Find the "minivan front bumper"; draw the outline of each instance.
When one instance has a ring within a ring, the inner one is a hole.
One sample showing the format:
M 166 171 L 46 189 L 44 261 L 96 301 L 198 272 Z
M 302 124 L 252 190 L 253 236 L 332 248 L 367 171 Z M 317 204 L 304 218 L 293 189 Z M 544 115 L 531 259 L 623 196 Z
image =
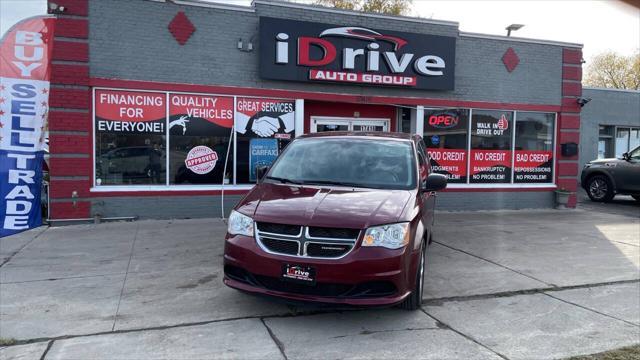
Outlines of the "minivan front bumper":
M 225 243 L 224 268 L 224 282 L 227 286 L 251 293 L 274 296 L 292 300 L 361 306 L 386 306 L 401 302 L 410 292 L 414 285 L 415 278 L 406 274 L 415 274 L 416 259 L 419 252 L 411 252 L 409 247 L 393 250 L 378 247 L 372 248 L 358 246 L 343 258 L 337 259 L 322 259 L 273 254 L 267 252 L 260 248 L 253 237 L 226 234 Z M 316 285 L 309 285 L 289 282 L 282 279 L 282 268 L 286 264 L 315 267 L 316 273 Z

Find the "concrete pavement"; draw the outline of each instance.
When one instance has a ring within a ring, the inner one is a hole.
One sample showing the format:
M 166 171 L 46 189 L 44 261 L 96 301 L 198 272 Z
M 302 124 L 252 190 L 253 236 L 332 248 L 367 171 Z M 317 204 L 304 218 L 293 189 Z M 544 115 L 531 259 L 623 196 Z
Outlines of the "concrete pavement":
M 438 214 L 435 243 L 429 248 L 427 281 L 422 311 L 407 312 L 396 309 L 345 311 L 311 307 L 296 308 L 277 301 L 251 296 L 227 288 L 221 283 L 224 223 L 213 219 L 126 222 L 38 229 L 0 240 L 0 338 L 17 340 L 17 345 L 0 348 L 0 359 L 40 358 L 49 359 L 229 358 L 364 358 L 509 359 L 556 358 L 603 351 L 640 342 L 640 222 L 633 207 L 612 211 L 585 210 L 553 211 L 450 212 Z

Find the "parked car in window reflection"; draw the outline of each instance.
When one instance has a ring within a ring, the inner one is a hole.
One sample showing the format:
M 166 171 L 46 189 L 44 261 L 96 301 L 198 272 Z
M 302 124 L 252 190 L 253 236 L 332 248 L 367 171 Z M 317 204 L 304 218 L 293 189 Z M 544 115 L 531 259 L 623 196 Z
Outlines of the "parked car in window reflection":
M 166 153 L 157 146 L 146 146 L 124 147 L 111 150 L 99 156 L 97 163 L 99 176 L 104 184 L 113 183 L 164 183 L 164 177 Z

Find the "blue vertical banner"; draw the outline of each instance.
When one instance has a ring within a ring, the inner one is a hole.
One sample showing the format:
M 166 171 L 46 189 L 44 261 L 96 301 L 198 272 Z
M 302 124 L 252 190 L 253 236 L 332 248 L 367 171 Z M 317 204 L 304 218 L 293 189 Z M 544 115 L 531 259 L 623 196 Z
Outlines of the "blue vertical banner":
M 278 139 L 272 138 L 254 138 L 250 140 L 250 150 L 249 167 L 250 181 L 256 181 L 256 168 L 260 166 L 270 166 L 274 162 L 278 155 Z
M 23 20 L 10 29 L 0 40 L 0 237 L 7 236 L 42 225 L 41 197 L 42 170 L 47 123 L 50 82 L 50 66 L 55 18 L 50 16 L 41 16 Z

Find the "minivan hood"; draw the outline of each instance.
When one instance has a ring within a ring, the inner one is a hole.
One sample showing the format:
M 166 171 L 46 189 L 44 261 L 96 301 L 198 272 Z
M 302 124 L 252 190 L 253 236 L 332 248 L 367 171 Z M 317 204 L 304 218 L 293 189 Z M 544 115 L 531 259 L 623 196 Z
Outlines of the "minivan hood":
M 614 158 L 603 158 L 601 159 L 596 159 L 589 162 L 591 164 L 602 164 L 616 162 L 623 161 L 622 159 Z
M 239 212 L 253 217 L 255 221 L 312 226 L 362 229 L 375 225 L 401 221 L 406 204 L 412 195 L 412 191 L 402 190 L 355 189 L 344 187 L 304 186 L 292 186 L 283 184 L 261 183 L 254 188 L 236 208 Z

